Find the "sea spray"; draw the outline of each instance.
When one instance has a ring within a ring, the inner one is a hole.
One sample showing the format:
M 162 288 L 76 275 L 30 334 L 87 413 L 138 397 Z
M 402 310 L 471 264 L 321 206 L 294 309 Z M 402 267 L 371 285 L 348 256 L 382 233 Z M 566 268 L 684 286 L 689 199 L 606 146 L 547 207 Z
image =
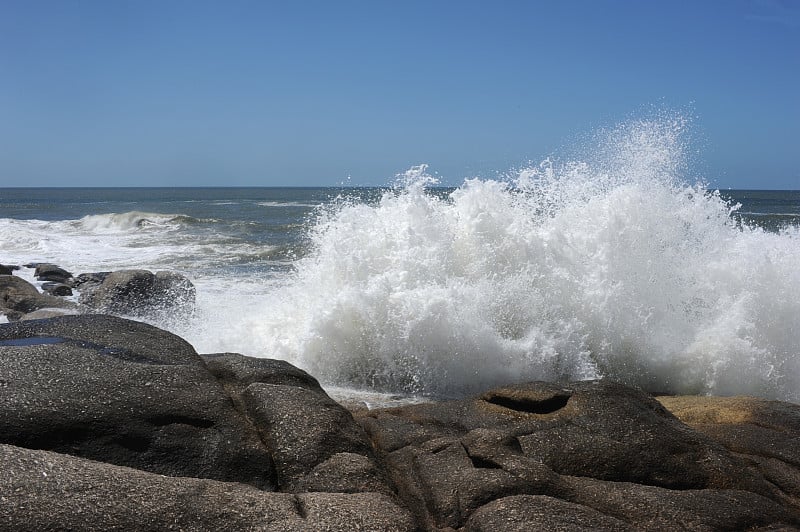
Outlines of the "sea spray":
M 681 120 L 639 120 L 607 132 L 583 161 L 547 161 L 504 181 L 470 179 L 446 197 L 425 190 L 435 183 L 423 165 L 409 171 L 373 205 L 343 200 L 321 215 L 309 234 L 312 252 L 296 262 L 296 271 L 285 285 L 271 294 L 262 311 L 235 327 L 235 334 L 247 334 L 266 354 L 295 362 L 330 384 L 442 396 L 462 395 L 509 382 L 607 377 L 658 392 L 734 394 L 743 393 L 800 401 L 800 235 L 796 229 L 774 233 L 736 224 L 730 214 L 737 209 L 700 184 L 687 183 Z

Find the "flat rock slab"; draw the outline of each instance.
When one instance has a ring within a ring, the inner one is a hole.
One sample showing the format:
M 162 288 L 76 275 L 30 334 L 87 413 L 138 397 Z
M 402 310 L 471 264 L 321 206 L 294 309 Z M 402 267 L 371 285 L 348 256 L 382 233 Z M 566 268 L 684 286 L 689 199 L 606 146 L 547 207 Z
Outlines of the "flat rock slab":
M 241 530 L 271 532 L 315 531 L 348 532 L 359 530 L 394 532 L 414 532 L 417 528 L 410 515 L 387 496 L 375 493 L 344 494 L 324 493 L 289 494 L 262 491 L 242 484 L 192 478 L 167 477 L 142 471 L 49 452 L 25 449 L 7 445 L 0 445 L 0 511 L 0 529 L 27 532 L 66 530 L 97 531 L 216 530 Z

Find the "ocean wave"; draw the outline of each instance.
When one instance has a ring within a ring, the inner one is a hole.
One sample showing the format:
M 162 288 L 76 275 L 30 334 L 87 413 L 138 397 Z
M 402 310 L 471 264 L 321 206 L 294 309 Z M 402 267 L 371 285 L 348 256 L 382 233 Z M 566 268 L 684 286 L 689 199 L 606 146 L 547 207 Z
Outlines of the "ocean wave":
M 287 201 L 262 201 L 257 203 L 257 205 L 267 207 L 286 207 L 293 208 L 297 207 L 304 208 L 315 208 L 321 205 L 318 203 L 301 202 L 293 201 L 285 202 Z
M 114 232 L 121 232 L 151 228 L 158 228 L 173 227 L 180 222 L 179 215 L 175 215 L 129 211 L 131 212 L 88 215 L 72 222 L 75 227 L 81 230 L 95 233 Z
M 230 334 L 246 334 L 264 353 L 293 361 L 328 382 L 342 386 L 449 396 L 474 392 L 492 385 L 529 380 L 559 380 L 607 377 L 653 391 L 676 393 L 750 394 L 800 401 L 800 326 L 800 232 L 773 233 L 734 222 L 735 207 L 700 183 L 688 184 L 682 119 L 632 121 L 606 133 L 583 161 L 549 162 L 519 171 L 508 181 L 471 179 L 444 198 L 424 191 L 434 182 L 423 166 L 412 169 L 374 205 L 347 201 L 321 214 L 310 234 L 312 252 L 296 263 L 296 271 L 286 285 L 270 297 L 263 312 L 254 309 Z

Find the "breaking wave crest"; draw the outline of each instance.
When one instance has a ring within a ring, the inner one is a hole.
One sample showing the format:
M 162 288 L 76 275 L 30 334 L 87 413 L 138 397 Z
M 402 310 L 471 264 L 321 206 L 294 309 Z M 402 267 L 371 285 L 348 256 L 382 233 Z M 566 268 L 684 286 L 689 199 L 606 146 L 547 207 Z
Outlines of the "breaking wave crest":
M 751 394 L 800 401 L 800 231 L 791 227 L 776 233 L 736 223 L 735 207 L 699 183 L 688 182 L 682 119 L 632 121 L 602 134 L 588 156 L 579 161 L 548 161 L 519 171 L 505 180 L 469 180 L 449 194 L 432 194 L 427 188 L 436 183 L 423 166 L 413 168 L 374 204 L 359 203 L 343 198 L 321 215 L 311 231 L 312 252 L 298 261 L 290 282 L 271 297 L 267 308 L 242 325 L 268 356 L 290 359 L 331 384 L 452 397 L 515 381 L 610 378 L 658 392 L 681 393 Z

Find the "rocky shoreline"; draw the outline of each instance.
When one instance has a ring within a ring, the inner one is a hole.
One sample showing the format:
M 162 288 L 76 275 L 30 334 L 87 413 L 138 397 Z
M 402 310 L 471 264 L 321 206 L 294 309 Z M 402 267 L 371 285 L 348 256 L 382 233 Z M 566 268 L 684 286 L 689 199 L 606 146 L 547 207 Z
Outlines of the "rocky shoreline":
M 614 530 L 800 530 L 800 405 L 752 398 L 656 397 L 612 382 L 526 383 L 498 388 L 467 399 L 372 410 L 346 408 L 329 397 L 313 376 L 285 362 L 232 353 L 199 354 L 180 337 L 146 324 L 109 315 L 119 302 L 163 297 L 163 284 L 142 282 L 152 290 L 122 290 L 123 278 L 151 278 L 144 274 L 107 275 L 95 285 L 106 287 L 99 306 L 31 292 L 11 274 L 0 274 L 0 309 L 12 322 L 0 325 L 0 472 L 0 530 L 62 530 L 445 531 Z M 34 313 L 48 307 L 77 313 L 39 319 Z M 51 297 L 71 304 L 53 308 Z M 192 292 L 178 279 L 178 293 Z M 188 294 L 179 308 L 190 306 Z

